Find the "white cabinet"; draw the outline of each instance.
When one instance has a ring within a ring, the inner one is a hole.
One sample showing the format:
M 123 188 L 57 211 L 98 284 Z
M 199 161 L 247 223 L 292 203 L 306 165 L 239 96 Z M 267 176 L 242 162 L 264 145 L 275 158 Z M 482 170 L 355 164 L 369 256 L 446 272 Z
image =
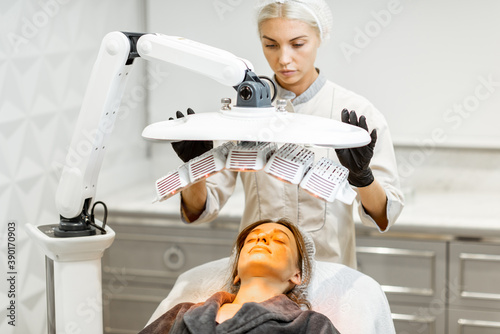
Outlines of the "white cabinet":
M 365 237 L 359 236 L 357 242 L 358 270 L 374 278 L 382 287 L 386 294 L 390 304 L 397 333 L 445 333 L 446 321 L 447 243 L 442 241 L 430 241 L 399 238 Z
M 430 235 L 388 232 L 383 234 L 367 232 L 363 229 L 356 239 L 357 247 L 358 269 L 378 281 L 384 290 L 390 303 L 397 334 L 500 334 L 500 242 L 483 243 L 479 240 L 456 241 L 452 233 L 445 235 Z M 238 230 L 239 222 L 219 220 L 211 224 L 188 226 L 175 219 L 148 216 L 132 217 L 113 213 L 110 223 L 117 235 L 113 245 L 105 253 L 103 259 L 103 303 L 105 334 L 133 334 L 142 329 L 157 306 L 168 294 L 179 274 L 195 266 L 229 255 Z
M 449 334 L 500 334 L 500 244 L 478 244 L 467 242 L 450 242 L 449 299 Z
M 500 334 L 500 242 L 483 243 L 480 239 L 468 241 L 457 241 L 449 235 L 445 237 L 431 236 L 424 237 L 410 234 L 393 236 L 387 235 L 358 236 L 357 243 L 358 269 L 378 281 L 384 290 L 389 300 L 397 334 L 439 334 L 443 333 L 454 334 Z

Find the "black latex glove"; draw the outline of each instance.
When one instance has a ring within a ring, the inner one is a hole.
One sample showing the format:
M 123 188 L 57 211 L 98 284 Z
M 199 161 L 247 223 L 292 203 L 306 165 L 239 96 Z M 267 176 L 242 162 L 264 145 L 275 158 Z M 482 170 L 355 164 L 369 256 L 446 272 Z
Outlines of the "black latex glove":
M 358 187 L 364 187 L 369 185 L 375 180 L 369 165 L 373 155 L 374 149 L 377 138 L 377 133 L 375 128 L 370 134 L 371 142 L 365 146 L 356 148 L 336 149 L 337 156 L 341 164 L 345 167 L 349 169 L 348 182 L 352 185 Z M 343 109 L 341 116 L 342 122 L 363 128 L 368 132 L 368 128 L 365 116 L 360 116 L 359 121 L 354 110 L 350 112 L 346 109 Z
M 213 141 L 181 141 L 177 142 L 173 142 L 172 145 L 173 148 L 176 153 L 183 162 L 186 162 L 205 153 L 213 148 Z M 176 117 L 179 118 L 186 117 L 179 111 L 176 112 Z M 195 113 L 191 108 L 187 108 L 187 115 L 191 115 Z M 169 120 L 173 120 L 173 118 L 169 118 Z

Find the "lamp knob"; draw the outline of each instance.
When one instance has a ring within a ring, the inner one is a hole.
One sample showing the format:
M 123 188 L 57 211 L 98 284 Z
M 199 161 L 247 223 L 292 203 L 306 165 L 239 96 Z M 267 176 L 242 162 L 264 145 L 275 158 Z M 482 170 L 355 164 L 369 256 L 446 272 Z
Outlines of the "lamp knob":
M 287 100 L 283 99 L 278 99 L 276 103 L 276 107 L 278 112 L 286 112 L 286 110 Z
M 222 106 L 221 110 L 231 110 L 231 99 L 229 98 L 222 98 L 221 100 Z

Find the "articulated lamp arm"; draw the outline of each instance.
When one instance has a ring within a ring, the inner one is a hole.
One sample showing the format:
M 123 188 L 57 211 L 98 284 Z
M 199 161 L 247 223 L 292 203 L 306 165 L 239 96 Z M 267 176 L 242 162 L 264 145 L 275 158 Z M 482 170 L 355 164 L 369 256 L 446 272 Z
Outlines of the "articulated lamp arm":
M 61 218 L 59 226 L 54 230 L 55 236 L 64 237 L 92 235 L 96 234 L 95 228 L 90 225 L 93 219 L 89 213 L 96 194 L 98 177 L 106 149 L 106 144 L 110 136 L 118 113 L 118 109 L 124 93 L 129 74 L 133 67 L 135 58 L 140 57 L 148 60 L 161 61 L 174 64 L 207 76 L 225 85 L 233 86 L 237 90 L 242 82 L 249 81 L 251 88 L 263 90 L 258 95 L 265 95 L 265 99 L 252 105 L 269 107 L 271 102 L 269 85 L 262 83 L 256 75 L 251 72 L 252 66 L 250 62 L 225 51 L 186 39 L 158 34 L 150 34 L 111 32 L 104 37 L 90 77 L 76 126 L 56 193 L 56 206 Z M 252 102 L 242 99 L 241 104 Z

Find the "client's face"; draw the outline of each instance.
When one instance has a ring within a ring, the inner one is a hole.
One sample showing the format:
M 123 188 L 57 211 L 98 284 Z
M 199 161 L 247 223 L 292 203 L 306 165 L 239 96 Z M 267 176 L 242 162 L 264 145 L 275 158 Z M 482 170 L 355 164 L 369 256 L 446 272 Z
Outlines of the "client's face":
M 298 250 L 295 238 L 292 232 L 286 227 L 280 224 L 272 223 L 266 223 L 258 226 L 249 233 L 241 250 L 238 265 L 238 272 L 239 276 L 242 281 L 248 277 L 268 277 L 276 278 L 283 282 L 289 281 L 293 276 L 300 277 L 300 271 L 297 265 L 298 259 Z M 295 285 L 301 282 L 294 282 Z

